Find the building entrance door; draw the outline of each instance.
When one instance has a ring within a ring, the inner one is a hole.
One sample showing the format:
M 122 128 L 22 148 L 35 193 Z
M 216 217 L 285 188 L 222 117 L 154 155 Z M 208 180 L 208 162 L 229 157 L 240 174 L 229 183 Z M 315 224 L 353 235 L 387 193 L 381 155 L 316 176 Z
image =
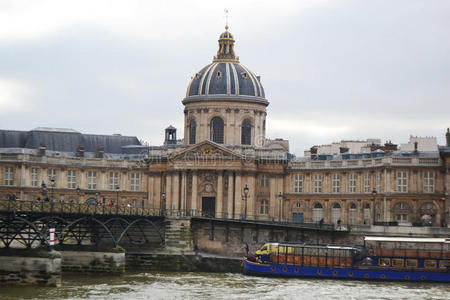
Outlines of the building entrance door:
M 303 223 L 303 213 L 293 213 L 293 221 L 296 223 Z
M 215 217 L 215 197 L 202 197 L 202 215 L 208 217 Z

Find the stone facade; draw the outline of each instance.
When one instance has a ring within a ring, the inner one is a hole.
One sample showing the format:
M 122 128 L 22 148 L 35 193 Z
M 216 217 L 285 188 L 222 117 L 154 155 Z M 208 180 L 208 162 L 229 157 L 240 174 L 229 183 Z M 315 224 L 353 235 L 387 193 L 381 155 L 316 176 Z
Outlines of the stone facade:
M 42 134 L 42 130 L 28 133 L 6 132 L 0 140 L 0 197 L 27 200 L 51 198 L 55 201 L 114 203 L 160 209 L 162 213 L 175 216 L 212 216 L 219 218 L 342 224 L 374 224 L 425 225 L 441 226 L 448 223 L 450 178 L 449 173 L 450 133 L 447 133 L 447 145 L 439 147 L 437 151 L 390 151 L 389 147 L 368 153 L 328 155 L 324 161 L 319 155 L 296 159 L 289 151 L 289 142 L 281 139 L 270 140 L 265 137 L 266 118 L 269 102 L 265 97 L 260 78 L 240 63 L 234 51 L 234 37 L 227 30 L 219 37 L 219 50 L 214 60 L 192 76 L 184 100 L 184 139 L 177 141 L 175 127 L 167 127 L 165 145 L 157 147 L 143 146 L 134 137 L 80 135 L 73 132 L 58 133 L 61 137 L 60 142 L 51 144 L 53 133 Z M 18 141 L 27 137 L 32 136 L 31 141 L 22 145 Z M 46 196 L 41 188 L 42 181 L 46 183 Z

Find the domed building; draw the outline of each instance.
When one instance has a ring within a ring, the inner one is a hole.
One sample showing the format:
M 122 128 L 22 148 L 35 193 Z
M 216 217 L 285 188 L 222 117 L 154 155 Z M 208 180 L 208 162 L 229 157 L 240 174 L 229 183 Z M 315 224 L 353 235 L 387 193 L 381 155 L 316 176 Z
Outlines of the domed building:
M 289 153 L 288 140 L 266 138 L 266 119 L 268 102 L 259 76 L 240 63 L 234 49 L 235 41 L 227 26 L 219 38 L 219 48 L 212 62 L 202 68 L 192 76 L 182 103 L 184 107 L 184 138 L 178 141 L 175 126 L 165 128 L 165 142 L 160 146 L 143 145 L 135 136 L 81 134 L 72 130 L 53 128 L 40 128 L 30 131 L 0 130 L 0 199 L 7 199 L 12 195 L 21 200 L 35 200 L 43 197 L 41 187 L 43 183 L 51 184 L 52 198 L 68 203 L 77 202 L 85 203 L 113 201 L 162 210 L 166 213 L 178 216 L 206 216 L 220 218 L 311 223 L 340 224 L 344 226 L 378 224 L 418 225 L 426 220 L 428 225 L 439 226 L 450 223 L 450 130 L 446 130 L 446 146 L 424 142 L 424 149 L 419 138 L 411 141 L 408 147 L 398 150 L 395 144 L 376 145 L 372 142 L 362 145 L 362 141 L 348 141 L 344 143 L 312 147 L 307 156 L 296 158 Z M 356 145 L 363 147 L 364 151 L 354 152 Z
M 220 35 L 218 51 L 212 62 L 201 69 L 193 75 L 187 89 L 186 96 L 182 102 L 185 107 L 184 144 L 188 145 L 197 143 L 204 140 L 210 140 L 218 144 L 231 145 L 249 145 L 262 147 L 265 137 L 265 126 L 266 108 L 269 103 L 265 97 L 264 89 L 260 81 L 260 77 L 255 74 L 239 62 L 239 58 L 235 55 L 234 46 L 235 41 L 233 36 L 226 25 L 226 31 Z

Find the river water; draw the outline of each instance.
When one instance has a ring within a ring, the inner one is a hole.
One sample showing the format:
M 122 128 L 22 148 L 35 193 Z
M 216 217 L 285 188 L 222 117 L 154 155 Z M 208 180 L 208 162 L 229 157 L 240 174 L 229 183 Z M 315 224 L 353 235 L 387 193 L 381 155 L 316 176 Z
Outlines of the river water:
M 272 278 L 254 277 L 229 273 L 222 274 L 202 273 L 167 273 L 155 272 L 153 273 L 128 273 L 121 277 L 116 277 L 92 275 L 64 275 L 63 280 L 63 286 L 59 288 L 29 287 L 0 287 L 0 299 L 125 299 L 129 300 L 134 299 L 320 299 L 450 299 L 450 284 L 410 283 L 374 282 L 285 278 Z

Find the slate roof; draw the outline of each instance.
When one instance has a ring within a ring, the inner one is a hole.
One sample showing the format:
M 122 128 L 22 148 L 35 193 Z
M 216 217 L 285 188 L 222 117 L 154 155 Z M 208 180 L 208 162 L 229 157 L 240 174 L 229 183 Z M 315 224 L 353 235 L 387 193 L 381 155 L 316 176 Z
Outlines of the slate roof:
M 0 130 L 0 148 L 15 148 L 38 149 L 41 142 L 45 144 L 47 150 L 65 152 L 76 152 L 79 145 L 84 146 L 85 152 L 96 152 L 99 145 L 104 146 L 104 153 L 118 154 L 123 153 L 121 147 L 133 145 L 141 145 L 137 137 L 116 135 L 103 135 L 83 134 L 75 131 L 67 130 L 60 130 L 39 128 L 30 131 Z
M 187 90 L 186 99 L 201 96 L 239 96 L 259 98 L 261 100 L 265 100 L 265 94 L 259 78 L 252 72 L 240 63 L 230 62 L 214 62 L 204 67 L 193 76 Z

